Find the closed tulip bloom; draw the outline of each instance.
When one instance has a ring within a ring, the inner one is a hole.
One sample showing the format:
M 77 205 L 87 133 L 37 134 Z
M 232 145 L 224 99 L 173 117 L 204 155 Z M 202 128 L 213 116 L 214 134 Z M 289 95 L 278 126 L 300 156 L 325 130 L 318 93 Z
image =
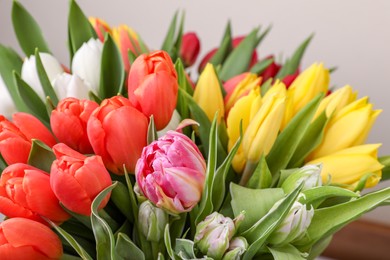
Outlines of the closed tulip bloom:
M 93 112 L 87 124 L 87 131 L 89 139 L 95 153 L 101 156 L 106 167 L 112 172 L 118 174 L 124 174 L 123 164 L 129 173 L 134 173 L 135 165 L 141 154 L 143 148 L 147 143 L 147 138 L 148 120 L 143 114 L 133 107 L 128 99 L 120 96 L 115 96 L 102 102 L 99 108 Z
M 25 59 L 22 67 L 21 74 L 22 79 L 35 91 L 42 100 L 46 98 L 37 72 L 35 55 L 33 55 Z M 53 55 L 46 53 L 39 53 L 43 66 L 50 81 L 53 81 L 57 75 L 62 74 L 64 71 L 61 65 Z
M 141 156 L 137 163 L 136 170 L 136 179 L 140 189 L 144 195 L 158 207 L 162 208 L 173 214 L 178 214 L 184 212 L 189 212 L 200 201 L 205 179 L 206 165 L 204 158 L 195 144 L 186 136 L 180 133 L 174 131 L 170 131 L 165 135 L 144 148 Z
M 372 174 L 368 179 L 366 183 L 366 188 L 375 186 L 381 178 L 383 165 L 377 160 L 377 151 L 380 145 L 381 144 L 366 144 L 345 149 L 311 161 L 306 164 L 317 164 L 322 163 L 322 169 L 321 174 L 323 182 L 327 182 L 329 175 L 331 176 L 331 183 L 336 184 L 345 184 L 354 187 L 365 174 Z
M 50 178 L 49 174 L 34 167 L 26 164 L 18 163 L 11 165 L 4 169 L 0 179 L 0 212 L 9 217 L 22 217 L 45 223 L 46 223 L 41 217 L 45 217 L 57 223 L 61 223 L 69 218 L 69 216 L 61 207 L 57 198 L 51 189 L 50 184 Z
M 328 123 L 325 128 L 323 140 L 319 146 L 313 151 L 309 157 L 309 160 L 321 157 L 349 147 L 360 145 L 364 143 L 373 125 L 381 110 L 373 110 L 372 104 L 368 103 L 368 98 L 366 97 L 353 102 L 337 112 L 333 113 Z
M 17 112 L 17 110 L 12 98 L 0 74 L 0 94 L 1 92 L 0 99 L 0 115 L 2 115 L 6 117 L 7 118 L 11 118 L 12 114 L 16 112 Z
M 50 175 L 50 184 L 54 193 L 62 204 L 68 209 L 79 214 L 89 216 L 91 213 L 91 205 L 96 196 L 104 189 L 108 187 L 112 183 L 111 178 L 103 163 L 103 162 L 99 156 L 94 156 L 88 157 L 73 150 L 64 144 L 61 143 L 54 146 L 53 149 L 57 159 L 52 164 Z M 106 205 L 110 197 L 109 193 L 103 200 L 99 207 L 102 208 Z
M 182 39 L 182 43 L 180 51 L 180 58 L 181 58 L 183 62 L 185 67 L 187 67 L 192 66 L 195 62 L 197 58 L 200 51 L 200 41 L 196 33 L 194 32 L 188 32 L 183 35 Z
M 176 106 L 178 90 L 177 74 L 171 59 L 167 53 L 163 51 L 156 51 L 149 54 L 140 55 L 134 62 L 131 68 L 128 79 L 128 94 L 131 104 L 149 118 L 153 114 L 157 130 L 163 129 L 169 122 Z
M 48 227 L 40 223 L 24 218 L 12 218 L 0 223 L 0 259 L 9 260 L 13 259 L 36 260 L 51 260 L 60 259 L 63 254 L 63 250 L 61 241 L 57 235 Z
M 219 80 L 214 68 L 212 64 L 208 63 L 200 76 L 195 89 L 193 97 L 196 102 L 203 110 L 211 122 L 213 119 L 217 111 L 218 113 L 218 123 L 224 117 L 225 111 L 224 105 L 224 101 Z
M 80 99 L 89 99 L 89 92 L 93 90 L 91 89 L 90 88 L 90 84 L 87 83 L 77 75 L 72 75 L 65 72 L 64 73 L 57 75 L 57 77 L 53 80 L 52 84 L 57 96 L 59 100 L 69 97 L 72 97 Z
M 13 122 L 9 121 L 2 116 L 0 116 L 0 153 L 8 165 L 16 163 L 27 163 L 32 143 L 32 139 L 36 139 L 40 140 L 50 147 L 54 145 L 56 141 L 54 137 L 48 129 L 35 117 L 26 113 L 21 112 L 13 114 Z
M 89 17 L 88 19 L 96 33 L 98 37 L 101 42 L 104 42 L 105 35 L 106 33 L 111 34 L 111 29 L 110 27 L 103 19 L 95 17 Z
M 282 67 L 281 65 L 276 63 L 273 55 L 269 55 L 269 56 L 264 59 L 264 60 L 268 60 L 273 59 L 273 62 L 259 75 L 263 78 L 262 79 L 264 82 L 271 78 L 274 78 L 277 74 L 281 68 Z
M 50 119 L 51 128 L 54 134 L 60 142 L 64 143 L 73 149 L 85 154 L 89 154 L 94 153 L 87 134 L 87 123 L 92 112 L 100 106 L 96 102 L 88 100 L 81 100 L 74 98 L 66 98 L 59 102 L 55 110 L 52 111 Z
M 129 50 L 130 51 L 137 56 L 141 54 L 140 46 L 138 40 L 138 36 L 136 32 L 131 28 L 126 25 L 120 25 L 112 30 L 113 37 L 121 53 L 123 62 L 124 62 L 126 72 L 127 71 L 129 71 L 130 67 L 130 63 L 128 55 Z
M 100 82 L 101 68 L 101 62 L 103 46 L 102 42 L 98 39 L 91 38 L 88 42 L 83 43 L 83 44 L 76 52 L 73 57 L 72 64 L 72 73 L 79 76 L 85 82 L 94 93 L 98 93 L 99 86 Z

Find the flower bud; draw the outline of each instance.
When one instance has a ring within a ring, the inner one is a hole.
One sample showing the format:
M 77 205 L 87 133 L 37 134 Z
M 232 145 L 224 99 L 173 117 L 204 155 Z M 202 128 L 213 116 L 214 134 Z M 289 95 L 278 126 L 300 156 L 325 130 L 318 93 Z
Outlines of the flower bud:
M 229 247 L 222 259 L 223 260 L 240 260 L 242 256 L 249 246 L 247 240 L 243 237 L 239 236 L 232 239 L 229 243 Z
M 301 238 L 305 233 L 309 225 L 314 214 L 314 209 L 311 207 L 308 211 L 305 205 L 295 201 L 289 212 L 285 218 L 267 240 L 274 245 L 282 245 L 293 242 Z M 282 201 L 278 201 L 273 207 L 270 211 L 276 208 Z
M 200 50 L 200 42 L 198 36 L 193 32 L 188 32 L 183 35 L 182 39 L 182 43 L 180 51 L 180 58 L 181 58 L 183 62 L 185 67 L 187 67 L 192 66 L 195 62 Z
M 229 247 L 229 241 L 233 236 L 236 230 L 233 220 L 229 217 L 225 217 L 217 212 L 214 212 L 198 224 L 196 228 L 196 232 L 194 240 L 195 244 L 202 253 L 206 255 L 215 259 L 221 259 L 225 252 Z
M 159 242 L 163 237 L 165 227 L 168 222 L 168 217 L 167 213 L 163 210 L 154 206 L 149 200 L 147 200 L 141 204 L 139 208 L 139 213 L 138 218 L 141 231 L 148 241 Z
M 26 58 L 23 64 L 21 72 L 21 76 L 24 81 L 33 89 L 42 100 L 45 100 L 45 95 L 38 74 L 36 66 L 36 60 L 34 54 L 28 58 Z M 44 69 L 51 83 L 55 78 L 56 76 L 63 73 L 64 71 L 60 63 L 56 59 L 55 57 L 50 54 L 46 53 L 39 53 Z
M 91 38 L 88 42 L 84 43 L 76 52 L 73 57 L 72 64 L 72 72 L 77 75 L 85 81 L 93 92 L 97 93 L 99 88 L 101 71 L 101 61 L 103 46 L 102 42 L 98 39 Z
M 288 176 L 281 186 L 285 193 L 287 194 L 294 190 L 297 187 L 303 182 L 304 182 L 304 186 L 303 186 L 302 190 L 305 190 L 322 185 L 321 172 L 322 167 L 319 163 L 315 165 L 308 165 L 304 166 Z
M 89 99 L 89 93 L 90 89 L 88 84 L 81 79 L 78 75 L 72 75 L 65 72 L 64 73 L 57 75 L 55 79 L 54 79 L 52 83 L 55 91 L 59 100 L 61 100 L 65 98 L 70 97 L 81 99 Z

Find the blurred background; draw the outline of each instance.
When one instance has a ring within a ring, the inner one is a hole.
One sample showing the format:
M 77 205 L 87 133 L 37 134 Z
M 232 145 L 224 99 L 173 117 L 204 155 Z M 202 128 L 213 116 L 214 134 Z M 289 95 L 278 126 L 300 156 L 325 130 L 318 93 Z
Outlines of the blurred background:
M 140 1 L 118 0 L 78 0 L 77 2 L 86 15 L 100 17 L 113 26 L 127 24 L 140 34 L 150 49 L 160 49 L 163 40 L 174 12 L 178 10 L 185 10 L 185 32 L 195 31 L 201 40 L 201 57 L 209 50 L 220 43 L 226 24 L 230 19 L 234 36 L 245 35 L 259 25 L 266 27 L 272 24 L 272 30 L 257 50 L 261 59 L 273 53 L 279 62 L 291 55 L 298 45 L 311 34 L 315 35 L 305 54 L 301 68 L 304 69 L 314 62 L 322 62 L 328 67 L 338 67 L 331 75 L 331 86 L 341 87 L 349 83 L 359 93 L 359 97 L 368 96 L 376 109 L 383 109 L 369 136 L 368 142 L 373 143 L 381 142 L 380 155 L 390 154 L 390 68 L 390 0 L 346 0 L 342 1 L 334 0 L 323 1 L 303 0 L 288 1 L 284 0 L 245 0 L 241 1 L 225 0 L 192 0 L 152 0 Z M 63 64 L 69 65 L 67 43 L 67 19 L 69 2 L 65 0 L 19 0 L 38 22 L 52 51 Z M 0 0 L 0 43 L 12 47 L 22 54 L 15 38 L 10 17 L 12 0 Z M 367 219 L 390 225 L 390 207 L 383 207 L 363 216 Z M 390 182 L 383 182 L 380 187 L 389 186 Z

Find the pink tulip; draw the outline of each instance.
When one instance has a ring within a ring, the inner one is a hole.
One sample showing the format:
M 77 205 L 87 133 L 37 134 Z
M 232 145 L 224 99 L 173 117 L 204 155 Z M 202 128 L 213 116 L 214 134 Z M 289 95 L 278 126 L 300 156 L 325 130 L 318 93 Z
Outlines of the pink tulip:
M 81 100 L 74 98 L 65 98 L 59 102 L 56 109 L 52 111 L 50 119 L 51 127 L 55 136 L 57 137 L 59 141 L 84 154 L 90 154 L 94 152 L 88 138 L 87 131 L 87 123 L 92 112 L 100 106 L 96 102 L 88 100 Z
M 89 139 L 94 151 L 97 155 L 101 156 L 106 167 L 112 172 L 116 174 L 124 174 L 123 164 L 129 173 L 133 173 L 135 168 L 136 163 L 141 154 L 143 148 L 147 143 L 147 139 L 148 119 L 140 112 L 132 106 L 129 100 L 121 96 L 116 96 L 105 100 L 101 103 L 100 107 L 93 112 L 87 124 L 87 130 Z
M 50 132 L 37 118 L 29 114 L 20 112 L 13 115 L 13 123 L 7 120 L 7 119 L 0 115 L 0 152 L 7 164 L 10 165 L 16 163 L 27 163 L 32 143 L 32 139 L 37 139 L 42 141 L 50 147 L 56 143 L 54 136 Z
M 50 184 L 50 178 L 49 174 L 34 167 L 26 164 L 16 163 L 5 168 L 0 179 L 0 212 L 9 217 L 22 217 L 46 223 L 40 216 L 45 217 L 57 223 L 61 223 L 69 218 L 69 216 L 61 207 L 57 198 L 51 189 Z
M 182 38 L 182 43 L 180 51 L 180 57 L 182 60 L 185 67 L 187 67 L 192 66 L 195 62 L 197 58 L 200 51 L 200 41 L 196 33 L 192 32 L 187 32 L 189 33 L 184 34 Z
M 128 94 L 131 104 L 149 118 L 153 114 L 154 119 L 157 130 L 161 130 L 169 123 L 176 105 L 178 90 L 177 74 L 171 59 L 167 53 L 163 51 L 156 51 L 147 55 L 145 54 L 138 57 L 134 62 L 131 67 L 128 79 Z
M 137 162 L 136 171 L 136 179 L 140 189 L 145 196 L 156 205 L 172 213 L 176 214 L 190 211 L 199 201 L 201 197 L 205 178 L 206 165 L 203 157 L 195 144 L 186 136 L 180 133 L 173 131 L 169 131 L 166 135 L 153 142 L 143 149 L 141 157 Z
M 19 259 L 28 260 L 49 260 L 60 259 L 63 254 L 63 250 L 61 242 L 57 235 L 48 227 L 38 222 L 23 218 L 12 218 L 0 223 L 0 259 L 7 260 Z
M 94 156 L 88 157 L 73 150 L 64 144 L 61 143 L 54 146 L 53 150 L 57 158 L 52 164 L 50 178 L 50 184 L 54 193 L 63 205 L 70 210 L 76 213 L 89 216 L 91 213 L 91 205 L 95 197 L 104 189 L 112 183 L 111 178 L 102 161 L 100 156 Z M 111 195 L 107 195 L 101 203 L 99 208 L 103 208 L 107 203 Z

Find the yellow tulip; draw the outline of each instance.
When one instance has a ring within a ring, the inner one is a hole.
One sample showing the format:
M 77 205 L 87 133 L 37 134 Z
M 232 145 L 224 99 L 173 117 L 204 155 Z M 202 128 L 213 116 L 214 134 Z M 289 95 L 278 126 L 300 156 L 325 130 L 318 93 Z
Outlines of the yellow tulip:
M 315 164 L 322 163 L 322 169 L 321 174 L 323 182 L 327 182 L 329 174 L 331 177 L 331 183 L 336 184 L 341 184 L 350 185 L 351 188 L 355 187 L 361 178 L 362 177 L 367 174 L 372 174 L 368 179 L 365 186 L 366 188 L 375 186 L 381 178 L 383 165 L 378 162 L 377 157 L 377 151 L 381 144 L 366 144 L 345 149 L 314 160 L 307 163 L 308 164 Z
M 323 139 L 320 145 L 310 154 L 309 159 L 318 158 L 338 151 L 346 148 L 363 144 L 366 139 L 371 128 L 381 111 L 382 110 L 373 110 L 372 104 L 368 103 L 368 97 L 363 98 L 353 102 L 337 111 L 337 106 L 332 108 L 336 110 L 332 115 L 325 129 Z
M 229 153 L 240 136 L 240 122 L 242 122 L 242 129 L 244 134 L 250 122 L 251 118 L 251 114 L 255 114 L 254 111 L 257 111 L 259 106 L 261 105 L 261 99 L 260 92 L 259 88 L 255 88 L 247 95 L 238 100 L 234 105 L 231 110 L 227 118 L 227 133 L 229 138 L 228 147 Z M 238 173 L 242 172 L 244 168 L 246 160 L 243 152 L 242 142 L 232 162 L 233 169 Z
M 193 97 L 195 101 L 203 110 L 206 114 L 208 118 L 212 121 L 214 117 L 216 112 L 218 112 L 218 123 L 223 118 L 225 113 L 224 108 L 224 103 L 220 83 L 214 68 L 212 64 L 208 63 L 205 68 L 201 74 L 195 89 Z
M 320 93 L 327 93 L 330 79 L 329 74 L 329 70 L 327 69 L 321 64 L 314 63 L 314 64 L 300 74 L 294 81 L 288 90 L 287 98 L 289 99 L 288 103 L 292 103 L 288 107 L 289 110 L 293 110 L 287 112 L 284 119 L 283 126 L 286 126 L 293 116 L 298 112 L 315 97 Z

